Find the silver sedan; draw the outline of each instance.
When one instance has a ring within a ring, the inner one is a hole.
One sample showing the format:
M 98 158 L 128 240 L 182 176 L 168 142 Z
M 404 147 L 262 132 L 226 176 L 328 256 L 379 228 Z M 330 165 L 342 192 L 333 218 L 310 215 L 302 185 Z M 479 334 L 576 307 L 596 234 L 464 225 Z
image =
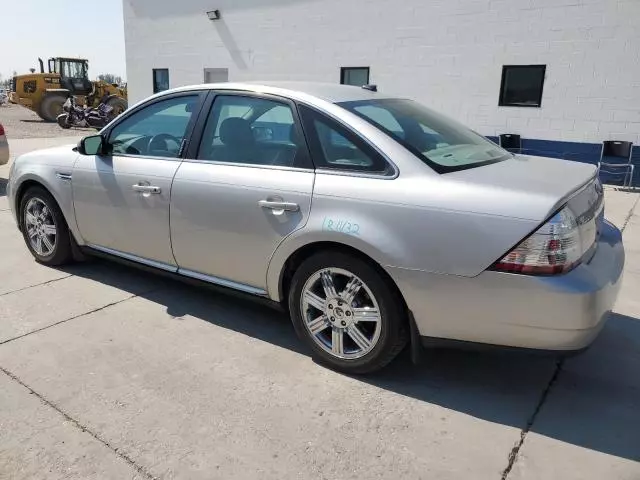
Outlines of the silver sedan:
M 132 107 L 95 136 L 86 137 L 78 144 L 24 154 L 13 163 L 8 188 L 10 205 L 27 246 L 37 261 L 49 265 L 67 264 L 83 252 L 111 256 L 270 300 L 287 308 L 296 331 L 317 359 L 330 367 L 352 373 L 372 372 L 388 363 L 410 342 L 414 353 L 420 343 L 465 342 L 565 352 L 585 348 L 599 333 L 616 298 L 625 259 L 620 231 L 604 219 L 603 194 L 594 165 L 510 154 L 471 130 L 411 100 L 384 95 L 374 88 L 316 84 L 265 84 L 213 84 L 181 88 L 157 94 Z

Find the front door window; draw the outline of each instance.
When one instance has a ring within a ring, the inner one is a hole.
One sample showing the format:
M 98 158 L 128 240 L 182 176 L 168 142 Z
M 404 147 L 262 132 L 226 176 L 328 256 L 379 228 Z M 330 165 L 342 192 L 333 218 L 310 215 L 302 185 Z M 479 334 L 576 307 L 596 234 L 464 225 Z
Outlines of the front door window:
M 109 137 L 109 147 L 112 155 L 136 155 L 174 158 L 178 157 L 182 143 L 184 139 L 195 108 L 199 100 L 199 95 L 186 95 L 159 101 L 130 115 L 113 128 Z

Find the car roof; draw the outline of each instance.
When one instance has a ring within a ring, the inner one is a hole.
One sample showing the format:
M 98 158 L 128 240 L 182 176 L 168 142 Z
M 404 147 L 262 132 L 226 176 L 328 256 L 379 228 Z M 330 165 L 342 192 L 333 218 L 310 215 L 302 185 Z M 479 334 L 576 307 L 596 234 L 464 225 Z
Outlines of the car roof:
M 161 92 L 164 94 L 181 91 L 209 89 L 226 90 L 237 90 L 280 95 L 291 98 L 303 100 L 305 96 L 312 96 L 333 103 L 352 101 L 371 100 L 385 98 L 395 98 L 380 92 L 375 92 L 361 87 L 317 82 L 272 81 L 262 82 L 222 83 L 204 84 L 178 88 Z

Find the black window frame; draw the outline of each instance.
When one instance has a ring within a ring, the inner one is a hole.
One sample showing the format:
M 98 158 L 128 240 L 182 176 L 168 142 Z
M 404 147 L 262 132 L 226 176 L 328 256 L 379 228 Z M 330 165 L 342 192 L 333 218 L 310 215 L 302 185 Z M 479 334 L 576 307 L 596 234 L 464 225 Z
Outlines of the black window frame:
M 360 66 L 353 67 L 341 67 L 340 72 L 340 84 L 342 85 L 357 86 L 362 87 L 360 86 L 366 85 L 370 83 L 370 67 Z M 345 83 L 346 73 L 351 70 L 366 70 L 367 76 L 367 82 L 362 85 L 354 85 Z
M 211 90 L 208 97 L 202 107 L 192 134 L 192 140 L 189 147 L 186 151 L 186 161 L 191 161 L 207 163 L 216 163 L 251 168 L 286 169 L 299 169 L 310 170 L 314 169 L 308 141 L 305 136 L 301 117 L 296 103 L 289 98 L 276 95 L 242 90 L 233 90 Z M 290 107 L 298 137 L 302 144 L 299 157 L 297 155 L 293 166 L 285 166 L 261 164 L 253 164 L 237 162 L 226 162 L 215 160 L 198 158 L 202 145 L 207 123 L 213 110 L 216 99 L 221 96 L 227 96 L 246 97 L 272 101 L 278 103 L 284 104 Z
M 307 104 L 301 103 L 298 106 L 302 123 L 311 157 L 316 170 L 346 175 L 359 175 L 374 176 L 384 178 L 395 178 L 398 174 L 395 166 L 387 160 L 383 154 L 349 126 L 329 115 Z M 333 165 L 326 160 L 314 123 L 315 119 L 327 124 L 362 151 L 375 162 L 374 165 L 385 166 L 381 169 L 368 167 L 364 168 L 351 167 L 342 165 Z
M 167 90 L 170 89 L 170 73 L 168 68 L 153 68 L 152 71 L 152 84 L 153 94 L 159 93 Z M 156 73 L 160 71 L 166 71 L 168 84 L 167 89 L 165 89 L 161 90 L 157 88 L 156 79 Z
M 498 106 L 506 107 L 541 108 L 541 104 L 542 100 L 546 75 L 546 64 L 534 64 L 530 65 L 503 65 L 499 96 Z M 540 68 L 542 75 L 538 93 L 535 104 L 527 104 L 509 102 L 505 100 L 507 76 L 509 70 L 519 70 L 530 69 L 533 68 Z
M 150 107 L 157 103 L 178 97 L 197 96 L 198 100 L 186 129 L 183 139 L 186 143 L 181 149 L 180 154 L 176 157 L 160 157 L 145 155 L 122 153 L 117 153 L 116 156 L 120 156 L 138 158 L 158 158 L 164 160 L 169 160 L 180 161 L 185 158 L 185 155 L 193 141 L 196 132 L 197 122 L 201 116 L 208 92 L 207 90 L 191 90 L 182 92 L 170 93 L 157 97 L 151 99 L 137 106 L 122 113 L 113 124 L 99 133 L 103 139 L 103 156 L 114 156 L 110 149 L 110 143 L 112 132 L 115 128 L 128 118 L 148 107 Z

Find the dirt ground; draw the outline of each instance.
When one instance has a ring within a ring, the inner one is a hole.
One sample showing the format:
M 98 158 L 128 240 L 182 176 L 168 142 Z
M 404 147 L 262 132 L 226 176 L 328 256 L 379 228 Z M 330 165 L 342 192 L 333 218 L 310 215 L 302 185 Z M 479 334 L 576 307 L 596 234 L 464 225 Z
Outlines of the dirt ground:
M 9 103 L 9 104 L 0 106 L 0 122 L 5 128 L 6 134 L 9 139 L 36 138 L 48 138 L 75 135 L 83 136 L 96 131 L 92 129 L 74 129 L 64 130 L 55 123 L 46 122 L 38 117 L 36 113 L 28 109 L 18 105 Z

